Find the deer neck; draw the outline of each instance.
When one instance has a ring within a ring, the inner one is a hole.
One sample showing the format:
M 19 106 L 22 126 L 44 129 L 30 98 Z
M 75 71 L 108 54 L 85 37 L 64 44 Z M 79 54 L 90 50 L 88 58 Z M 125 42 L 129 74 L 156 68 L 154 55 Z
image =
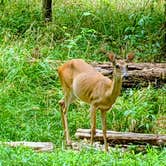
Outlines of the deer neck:
M 122 76 L 121 72 L 118 71 L 117 73 L 116 69 L 114 69 L 112 82 L 110 92 L 110 96 L 112 101 L 114 102 L 119 95 L 121 90 L 122 84 Z

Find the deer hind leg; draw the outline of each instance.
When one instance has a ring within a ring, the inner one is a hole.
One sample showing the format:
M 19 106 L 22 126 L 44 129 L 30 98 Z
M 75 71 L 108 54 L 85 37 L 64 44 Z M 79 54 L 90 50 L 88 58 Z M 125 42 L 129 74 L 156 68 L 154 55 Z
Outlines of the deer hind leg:
M 71 145 L 72 144 L 72 140 L 71 142 L 68 126 L 68 122 L 67 117 L 68 108 L 73 99 L 71 95 L 65 95 L 65 99 L 61 99 L 59 102 L 61 109 L 61 113 L 62 123 L 64 130 L 64 131 L 66 142 L 67 145 Z
M 90 109 L 91 117 L 91 146 L 93 144 L 95 133 L 96 135 L 96 108 L 93 106 L 92 105 Z
M 103 137 L 104 141 L 105 151 L 108 151 L 107 136 L 106 135 L 107 130 L 106 132 L 107 129 L 106 126 L 106 111 L 101 111 L 102 127 L 103 133 Z

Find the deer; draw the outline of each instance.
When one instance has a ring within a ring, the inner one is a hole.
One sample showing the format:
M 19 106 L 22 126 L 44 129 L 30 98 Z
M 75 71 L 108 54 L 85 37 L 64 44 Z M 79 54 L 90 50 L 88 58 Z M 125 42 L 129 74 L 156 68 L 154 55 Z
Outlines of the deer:
M 107 137 L 106 134 L 107 130 L 106 123 L 106 112 L 111 109 L 116 100 L 120 93 L 122 86 L 122 78 L 128 76 L 127 69 L 127 63 L 133 60 L 135 54 L 130 52 L 125 60 L 117 60 L 114 53 L 111 52 L 107 54 L 113 66 L 113 78 L 111 79 L 103 75 L 99 72 L 92 66 L 81 59 L 73 59 L 68 61 L 62 65 L 58 69 L 58 73 L 60 81 L 64 95 L 64 98 L 59 101 L 61 112 L 62 124 L 64 129 L 64 133 L 66 140 L 66 144 L 72 146 L 72 141 L 71 141 L 68 127 L 67 114 L 69 106 L 72 103 L 77 99 L 79 99 L 86 103 L 90 104 L 90 111 L 91 135 L 90 142 L 92 146 L 96 132 L 96 111 L 99 110 L 101 111 L 101 117 L 103 137 L 104 143 L 104 147 L 105 151 L 108 151 Z

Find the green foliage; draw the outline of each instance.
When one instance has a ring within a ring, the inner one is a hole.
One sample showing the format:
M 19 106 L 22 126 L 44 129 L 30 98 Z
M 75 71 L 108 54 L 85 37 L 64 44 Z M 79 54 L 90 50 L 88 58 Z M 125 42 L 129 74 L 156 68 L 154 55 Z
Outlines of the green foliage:
M 0 5 L 1 10 L 0 15 L 0 22 L 1 30 L 0 34 L 2 43 L 11 41 L 21 37 L 22 38 L 30 39 L 24 42 L 28 45 L 32 44 L 32 42 L 36 45 L 40 46 L 55 47 L 53 46 L 59 47 L 67 55 L 66 59 L 74 56 L 88 58 L 95 60 L 96 58 L 95 52 L 103 45 L 108 45 L 107 49 L 112 50 L 120 54 L 122 49 L 126 49 L 126 52 L 133 50 L 136 52 L 138 60 L 145 61 L 160 61 L 164 60 L 163 51 L 165 45 L 164 38 L 164 2 L 160 1 L 136 1 L 128 0 L 127 2 L 115 1 L 90 1 L 82 0 L 76 1 L 72 0 L 66 1 L 55 1 L 53 7 L 53 22 L 47 25 L 42 20 L 41 5 L 41 1 L 31 1 L 27 0 L 21 1 L 17 0 L 12 3 L 9 1 Z M 102 55 L 98 55 L 98 60 L 105 60 Z
M 42 165 L 54 166 L 65 165 L 69 166 L 71 165 L 78 166 L 76 165 L 85 166 L 89 166 L 94 165 L 99 166 L 104 166 L 115 165 L 124 166 L 127 164 L 133 166 L 131 165 L 141 166 L 139 165 L 145 166 L 150 165 L 159 166 L 157 165 L 163 166 L 165 165 L 166 153 L 165 149 L 159 153 L 159 151 L 149 148 L 147 150 L 148 153 L 144 155 L 140 153 L 135 155 L 134 151 L 130 153 L 128 152 L 113 152 L 108 154 L 101 152 L 93 150 L 91 150 L 87 151 L 86 149 L 79 152 L 75 152 L 70 150 L 65 150 L 57 149 L 55 150 L 51 153 L 36 153 L 32 151 L 25 148 L 20 148 L 12 149 L 8 147 L 6 147 L 0 146 L 0 164 L 3 165 L 31 165 L 35 166 Z
M 109 115 L 109 119 L 110 125 L 111 126 L 113 130 L 119 130 L 135 132 L 161 132 L 159 131 L 155 131 L 155 123 L 158 119 L 158 115 L 163 114 L 164 116 L 166 108 L 165 101 L 166 103 L 166 98 L 163 96 L 166 96 L 166 92 L 164 87 L 161 89 L 157 90 L 150 87 L 145 89 L 139 90 L 134 90 L 130 89 L 124 92 L 122 96 L 118 99 L 116 104 Z
M 104 61 L 108 59 L 100 51 L 100 49 L 112 50 L 118 53 L 123 53 L 122 48 L 126 51 L 135 50 L 137 61 L 163 61 L 162 50 L 164 43 L 164 31 L 163 27 L 164 17 L 164 5 L 162 1 L 132 1 L 124 2 L 112 0 L 111 2 L 107 0 L 99 1 L 74 0 L 62 1 L 54 1 L 53 19 L 52 23 L 45 24 L 42 18 L 41 1 L 23 0 L 24 1 L 17 0 L 13 1 L 3 0 L 0 4 L 0 95 L 0 141 L 50 141 L 54 143 L 56 149 L 51 153 L 36 153 L 25 148 L 19 148 L 13 149 L 0 145 L 0 165 L 125 165 L 130 163 L 130 165 L 164 165 L 165 156 L 165 150 L 158 151 L 152 148 L 147 148 L 146 154 L 140 153 L 136 154 L 135 151 L 130 150 L 124 153 L 117 150 L 108 154 L 90 149 L 84 149 L 79 152 L 63 149 L 63 143 L 64 137 L 62 128 L 58 102 L 63 97 L 57 73 L 57 67 L 61 64 L 48 62 L 52 60 L 65 60 L 75 58 L 82 58 L 88 61 Z M 145 89 L 130 89 L 123 91 L 112 110 L 107 113 L 108 128 L 112 130 L 141 132 L 152 133 L 165 133 L 164 125 L 165 121 L 159 121 L 160 117 L 165 117 L 166 104 L 166 91 L 164 86 L 160 89 L 155 89 L 151 87 Z M 72 138 L 75 139 L 74 134 L 77 128 L 90 128 L 89 107 L 80 101 L 70 106 L 69 115 L 69 124 Z M 97 127 L 101 128 L 100 116 L 98 111 L 97 120 Z M 38 57 L 32 52 L 38 47 L 39 53 Z

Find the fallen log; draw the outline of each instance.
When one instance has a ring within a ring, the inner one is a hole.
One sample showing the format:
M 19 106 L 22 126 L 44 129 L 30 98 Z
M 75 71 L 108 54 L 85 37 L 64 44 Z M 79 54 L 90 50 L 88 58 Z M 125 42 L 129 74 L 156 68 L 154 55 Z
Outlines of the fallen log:
M 156 87 L 160 87 L 166 84 L 166 63 L 128 63 L 128 74 L 129 76 L 123 80 L 122 86 L 126 88 L 129 87 L 147 87 L 148 85 L 152 85 Z M 90 64 L 94 67 L 100 72 L 104 75 L 110 77 L 108 78 L 112 78 L 113 68 L 112 64 L 109 62 L 104 62 L 100 63 L 96 62 L 89 62 L 89 64 Z M 53 69 L 57 69 L 61 64 L 65 63 L 64 61 L 56 60 L 45 60 L 44 63 L 49 63 Z M 38 59 L 33 58 L 33 59 L 28 60 L 28 62 L 33 63 L 37 63 L 41 61 L 42 60 Z
M 128 66 L 128 78 L 123 79 L 123 87 L 145 87 L 149 85 L 150 84 L 157 87 L 163 86 L 166 82 L 166 63 L 129 63 Z M 112 78 L 113 68 L 111 63 L 92 63 L 93 66 L 100 72 L 104 75 L 110 77 L 108 78 Z
M 111 131 L 107 131 L 107 140 L 109 144 L 127 144 L 131 143 L 136 144 L 141 144 L 143 145 L 148 144 L 160 146 L 159 145 L 165 146 L 166 144 L 166 135 L 156 134 L 144 134 L 140 133 L 124 132 Z M 91 136 L 90 131 L 92 130 L 88 129 L 77 129 L 75 136 L 80 139 L 90 139 Z M 96 131 L 95 140 L 95 141 L 99 141 L 103 142 L 103 133 L 102 131 L 97 129 Z
M 36 151 L 37 152 L 41 152 L 52 151 L 53 149 L 53 143 L 49 142 L 30 142 L 19 141 L 15 142 L 0 142 L 0 144 L 7 145 L 12 147 L 16 147 L 21 146 L 30 148 Z

